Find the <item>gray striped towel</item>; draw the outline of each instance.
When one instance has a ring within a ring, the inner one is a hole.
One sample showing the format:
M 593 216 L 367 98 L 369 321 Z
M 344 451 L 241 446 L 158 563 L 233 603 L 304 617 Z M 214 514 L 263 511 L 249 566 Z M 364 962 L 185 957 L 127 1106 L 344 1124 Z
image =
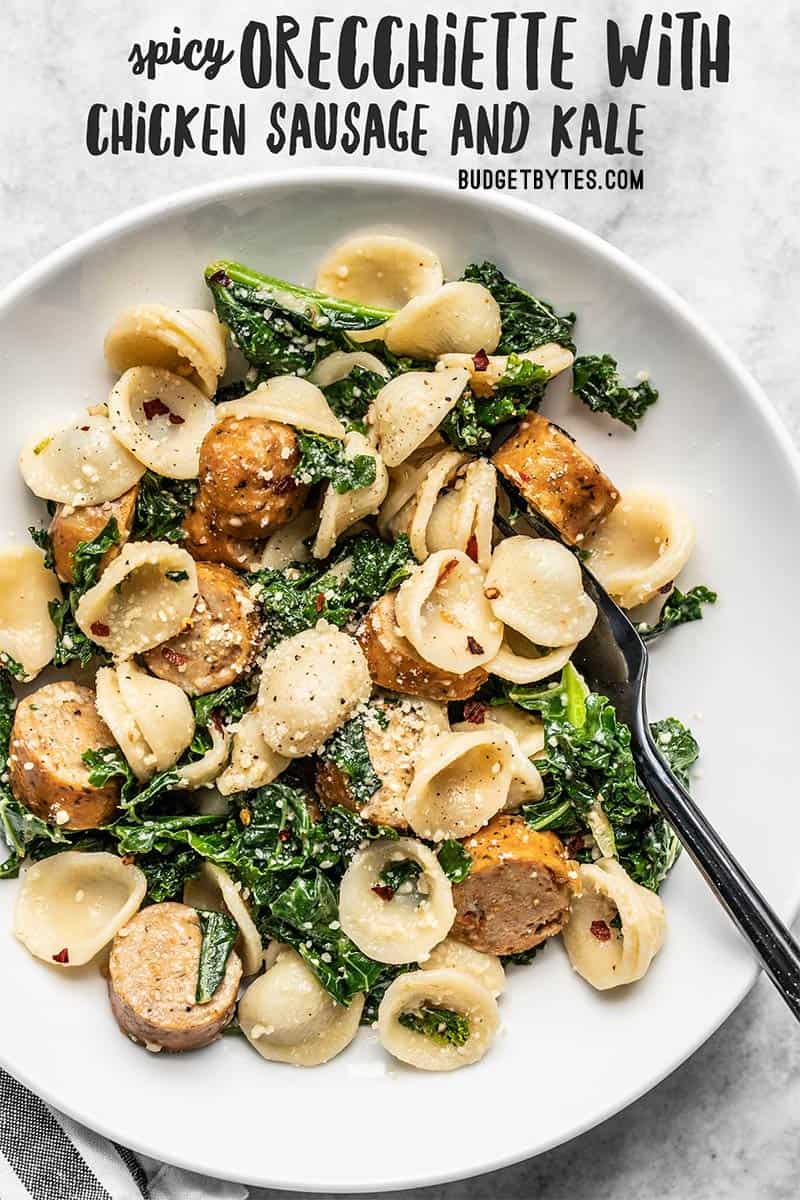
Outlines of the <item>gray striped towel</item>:
M 0 1068 L 0 1200 L 179 1200 L 246 1200 L 249 1192 L 243 1186 L 212 1179 L 134 1155 L 131 1151 L 92 1132 L 51 1108 L 6 1072 Z

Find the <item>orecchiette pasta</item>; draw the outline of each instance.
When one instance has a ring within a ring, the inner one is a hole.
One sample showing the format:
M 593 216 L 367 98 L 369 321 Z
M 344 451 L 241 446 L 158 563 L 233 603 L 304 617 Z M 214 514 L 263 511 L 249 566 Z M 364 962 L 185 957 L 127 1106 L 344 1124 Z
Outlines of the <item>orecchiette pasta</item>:
M 339 904 L 339 919 L 343 930 L 363 953 L 380 962 L 395 964 L 424 960 L 436 944 L 445 938 L 455 918 L 451 885 L 433 852 L 421 843 L 411 838 L 401 838 L 394 840 L 377 840 L 355 854 L 341 881 Z M 402 884 L 398 889 L 382 886 L 382 873 L 388 866 L 406 861 L 417 864 L 419 871 L 416 878 Z
M 502 645 L 497 655 L 487 666 L 488 671 L 500 678 L 516 684 L 527 684 L 544 680 L 563 668 L 569 660 L 577 647 L 576 643 L 543 652 L 520 634 L 506 626 Z
M 487 570 L 491 562 L 493 523 L 496 500 L 497 479 L 494 467 L 484 460 L 479 459 L 468 464 L 463 479 L 457 478 L 454 489 L 438 497 L 426 525 L 425 535 L 426 547 L 429 552 L 454 548 L 467 552 L 483 570 Z
M 354 235 L 332 249 L 322 263 L 317 273 L 316 288 L 326 294 L 380 308 L 399 309 L 414 297 L 436 292 L 443 284 L 443 268 L 438 256 L 431 250 L 405 237 L 374 234 Z
M 232 737 L 224 730 L 220 730 L 213 721 L 209 726 L 209 731 L 212 741 L 212 745 L 201 758 L 179 767 L 178 785 L 189 790 L 209 787 L 218 779 L 226 765 L 231 748 Z
M 286 639 L 269 652 L 264 664 L 258 700 L 264 737 L 268 745 L 279 754 L 291 758 L 304 756 L 313 752 L 370 697 L 371 679 L 363 652 L 355 639 L 321 622 L 317 627 Z
M 3 548 L 0 552 L 0 667 L 5 654 L 23 666 L 27 678 L 33 679 L 52 659 L 55 647 L 55 628 L 51 619 L 48 604 L 61 601 L 61 590 L 53 573 L 45 568 L 43 552 L 33 546 Z
M 193 738 L 195 722 L 191 705 L 184 691 L 174 684 L 147 674 L 132 661 L 118 663 L 117 668 L 101 668 L 96 676 L 97 708 L 120 746 L 137 778 L 144 780 L 176 763 Z
M 340 536 L 363 518 L 376 514 L 386 495 L 389 483 L 388 473 L 380 455 L 360 432 L 352 431 L 347 434 L 344 441 L 344 458 L 350 460 L 362 455 L 374 459 L 376 470 L 374 482 L 368 486 L 339 493 L 330 482 L 326 487 L 319 518 L 319 525 L 313 549 L 314 558 L 325 558 L 330 554 Z
M 345 378 L 357 367 L 386 379 L 391 378 L 388 369 L 375 355 L 365 351 L 348 352 L 342 351 L 334 351 L 318 362 L 308 376 L 309 381 L 323 389 Z
M 86 414 L 29 444 L 20 454 L 19 467 L 26 484 L 38 497 L 76 507 L 89 506 L 116 499 L 131 488 L 143 475 L 145 468 L 115 437 L 108 416 Z
M 436 970 L 410 972 L 399 976 L 388 988 L 379 1007 L 378 1020 L 378 1036 L 384 1048 L 401 1061 L 424 1070 L 445 1071 L 469 1065 L 481 1059 L 490 1047 L 499 1027 L 499 1016 L 496 1001 L 489 991 L 470 974 L 449 967 Z M 423 1017 L 426 1009 L 444 1010 L 465 1019 L 467 1038 L 462 1044 L 449 1043 L 443 1038 L 435 1039 L 400 1022 L 404 1015 Z
M 242 791 L 258 788 L 274 781 L 290 763 L 290 759 L 279 754 L 268 745 L 264 737 L 261 714 L 256 706 L 242 717 L 234 731 L 230 764 L 216 780 L 216 786 L 221 794 L 227 796 Z
M 446 372 L 408 371 L 397 376 L 381 388 L 373 403 L 371 417 L 381 456 L 388 467 L 395 467 L 402 463 L 429 437 L 458 401 L 468 381 L 468 373 L 462 369 Z
M 304 510 L 298 517 L 269 536 L 264 545 L 260 563 L 262 568 L 278 569 L 286 567 L 293 563 L 307 562 L 312 557 L 310 547 L 306 544 L 317 525 L 317 518 L 312 510 Z
M 500 726 L 508 739 L 512 752 L 512 777 L 507 796 L 503 807 L 503 811 L 513 811 L 526 802 L 541 799 L 544 793 L 544 786 L 538 770 L 530 760 L 530 756 L 523 750 L 515 732 L 511 727 L 500 722 L 495 723 L 491 719 L 483 723 L 489 725 L 496 724 Z M 453 732 L 473 733 L 477 725 L 468 721 L 452 725 Z
M 434 553 L 401 584 L 396 597 L 396 619 L 401 633 L 426 661 L 444 670 L 463 674 L 490 661 L 500 649 L 503 633 L 502 623 L 494 614 L 484 594 L 484 573 L 464 552 L 445 550 Z
M 344 427 L 332 411 L 319 387 L 305 379 L 295 376 L 277 376 L 260 385 L 250 393 L 238 399 L 219 404 L 215 410 L 219 420 L 229 417 L 258 417 L 329 437 L 343 439 L 345 435 Z
M 488 706 L 483 714 L 483 720 L 501 725 L 515 736 L 521 752 L 528 758 L 532 758 L 543 752 L 545 743 L 544 728 L 541 720 L 512 704 Z
M 572 553 L 554 540 L 519 536 L 503 539 L 496 548 L 486 577 L 485 592 L 495 616 L 536 645 L 559 647 L 577 643 L 588 635 L 596 619 L 596 606 L 583 590 L 580 566 Z
M 254 975 L 261 969 L 263 958 L 261 938 L 247 905 L 242 896 L 241 885 L 237 885 L 223 869 L 207 861 L 202 864 L 199 874 L 184 884 L 183 902 L 200 910 L 227 911 L 236 923 L 240 931 L 236 947 L 242 962 L 244 976 Z
M 363 993 L 355 994 L 347 1007 L 337 1004 L 323 988 L 298 954 L 283 946 L 278 952 L 273 965 L 247 988 L 239 1003 L 238 1015 L 241 1028 L 251 1045 L 267 1060 L 308 1067 L 323 1064 L 342 1052 L 357 1034 L 364 1003 Z
M 645 974 L 663 942 L 665 927 L 664 904 L 655 893 L 634 882 L 615 859 L 605 858 L 590 864 L 582 864 L 579 869 L 579 894 L 573 899 L 569 921 L 563 931 L 563 940 L 573 968 L 596 989 L 604 990 L 636 981 Z
M 76 612 L 76 622 L 87 636 L 118 658 L 130 658 L 166 641 L 180 632 L 189 621 L 198 596 L 197 573 L 194 561 L 186 551 L 169 542 L 136 542 L 126 544 L 119 556 L 106 569 L 99 582 L 82 596 Z
M 470 388 L 479 397 L 491 396 L 508 369 L 509 356 L 486 356 L 475 361 L 476 356 L 468 354 L 445 354 L 437 361 L 437 369 L 446 370 L 462 367 L 470 371 Z M 549 343 L 514 356 L 518 359 L 540 365 L 546 369 L 551 379 L 571 366 L 574 359 L 573 353 L 556 343 Z
M 106 358 L 114 370 L 121 373 L 133 367 L 147 366 L 164 369 L 186 378 L 208 397 L 213 396 L 226 366 L 225 339 L 223 328 L 214 313 L 198 309 L 178 309 L 160 304 L 149 303 L 133 306 L 120 314 L 107 334 L 104 347 Z
M 384 536 L 395 531 L 395 520 L 401 512 L 413 500 L 429 473 L 437 466 L 439 459 L 446 455 L 449 457 L 447 476 L 468 460 L 468 456 L 446 448 L 440 444 L 430 446 L 427 440 L 402 463 L 389 471 L 390 479 L 389 489 L 380 510 L 377 523 L 380 533 Z
M 459 468 L 468 461 L 467 456 L 457 451 L 444 451 L 428 459 L 427 469 L 414 495 L 403 506 L 390 522 L 389 527 L 394 535 L 406 532 L 416 558 L 421 562 L 427 557 L 431 550 L 445 548 L 440 545 L 429 545 L 428 539 L 432 518 L 441 491 L 454 477 Z M 458 546 L 448 541 L 447 548 L 466 549 L 466 544 Z
M 425 741 L 418 752 L 415 772 L 405 800 L 405 812 L 410 826 L 419 836 L 437 841 L 449 838 L 461 838 L 476 832 L 506 805 L 515 767 L 513 746 L 506 731 L 497 726 L 486 725 L 471 732 L 442 733 Z
M 695 531 L 691 521 L 675 502 L 660 494 L 641 490 L 632 490 L 625 493 L 602 525 L 585 540 L 584 547 L 589 553 L 588 567 L 617 602 L 627 609 L 646 603 L 673 582 L 688 560 L 694 547 Z
M 410 300 L 385 326 L 384 337 L 387 347 L 392 353 L 422 360 L 434 360 L 441 355 L 452 353 L 476 354 L 481 349 L 490 355 L 497 346 L 501 336 L 501 323 L 499 306 L 489 291 L 478 283 L 459 281 L 446 284 L 434 293 Z
M 112 390 L 109 400 L 109 415 L 114 435 L 145 466 L 168 478 L 191 479 L 198 475 L 200 449 L 203 439 L 215 420 L 215 407 L 201 390 L 179 376 L 155 367 L 134 367 L 125 372 Z
M 422 970 L 454 969 L 473 978 L 490 992 L 495 999 L 504 992 L 506 983 L 505 974 L 501 961 L 498 956 L 477 950 L 449 936 L 434 948 L 427 959 L 420 966 Z
M 37 862 L 24 871 L 14 913 L 14 933 L 33 955 L 47 962 L 69 967 L 83 966 L 109 943 L 118 931 L 136 912 L 145 896 L 147 881 L 142 871 L 111 853 L 66 851 Z

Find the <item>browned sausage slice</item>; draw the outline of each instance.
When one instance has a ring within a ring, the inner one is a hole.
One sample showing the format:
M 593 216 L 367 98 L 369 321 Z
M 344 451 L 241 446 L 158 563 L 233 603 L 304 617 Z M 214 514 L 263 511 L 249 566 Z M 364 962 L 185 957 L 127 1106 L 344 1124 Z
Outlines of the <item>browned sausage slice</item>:
M 197 563 L 199 596 L 189 626 L 170 640 L 144 654 L 144 660 L 153 674 L 178 685 L 191 695 L 205 694 L 233 683 L 245 672 L 253 656 L 258 630 L 256 607 L 247 587 L 233 571 L 219 564 Z
M 200 482 L 199 499 L 217 530 L 241 540 L 262 539 L 294 518 L 301 510 L 309 489 L 295 478 L 293 473 L 300 459 L 296 435 L 289 426 L 259 417 L 230 417 L 222 419 L 208 431 L 201 446 L 199 472 Z
M 261 544 L 250 541 L 244 541 L 220 532 L 214 528 L 203 504 L 196 500 L 184 518 L 183 525 L 185 536 L 181 544 L 197 562 L 219 563 L 240 571 L 253 570 L 259 565 Z
M 578 543 L 611 512 L 620 497 L 617 489 L 591 458 L 583 452 L 566 432 L 536 412 L 529 412 L 522 420 L 516 431 L 499 449 L 492 458 L 492 462 L 501 474 L 516 486 L 531 506 L 550 520 L 568 541 Z
M 230 952 L 224 978 L 209 1002 L 198 1005 L 195 1000 L 202 937 L 199 919 L 195 910 L 180 903 L 166 902 L 149 906 L 138 913 L 115 936 L 109 962 L 109 995 L 114 1015 L 122 1031 L 147 1047 L 178 1051 L 201 1048 L 214 1041 L 229 1022 L 233 1014 L 242 973 L 241 961 L 235 951 Z
M 112 546 L 100 560 L 98 577 L 106 567 L 119 553 L 122 546 L 130 536 L 134 518 L 138 487 L 138 483 L 116 500 L 96 505 L 74 508 L 58 505 L 49 528 L 56 572 L 61 580 L 67 583 L 73 583 L 73 570 L 72 555 L 80 542 L 92 540 L 99 535 L 112 517 L 116 519 L 120 537 L 118 544 Z
M 22 700 L 17 708 L 11 734 L 8 772 L 10 786 L 15 798 L 41 819 L 68 829 L 87 829 L 106 824 L 114 815 L 119 797 L 118 783 L 113 781 L 100 788 L 89 784 L 89 770 L 82 760 L 83 752 L 116 745 L 113 736 L 96 710 L 94 690 L 69 682 L 56 682 L 42 687 Z
M 356 635 L 366 657 L 371 676 L 375 684 L 388 690 L 439 701 L 462 700 L 471 697 L 487 678 L 487 672 L 480 666 L 461 676 L 442 670 L 424 660 L 398 630 L 395 617 L 395 593 L 387 593 L 376 601 L 368 611 Z
M 562 843 L 554 833 L 532 831 L 520 815 L 498 815 L 479 832 L 461 841 L 473 860 L 470 873 L 466 879 L 453 887 L 453 899 L 456 906 L 456 919 L 451 932 L 452 936 L 478 950 L 497 955 L 511 954 L 530 949 L 561 930 L 568 916 L 571 897 L 578 877 L 576 865 L 568 859 Z

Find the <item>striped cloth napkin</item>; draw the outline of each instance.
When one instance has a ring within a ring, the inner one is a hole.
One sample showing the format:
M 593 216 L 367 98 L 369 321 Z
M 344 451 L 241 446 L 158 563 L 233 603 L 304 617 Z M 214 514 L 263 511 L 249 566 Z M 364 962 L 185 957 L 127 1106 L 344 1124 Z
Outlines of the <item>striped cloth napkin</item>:
M 212 1179 L 134 1155 L 131 1151 L 92 1132 L 52 1109 L 6 1072 L 0 1068 L 0 1200 L 246 1200 L 249 1193 L 243 1186 Z

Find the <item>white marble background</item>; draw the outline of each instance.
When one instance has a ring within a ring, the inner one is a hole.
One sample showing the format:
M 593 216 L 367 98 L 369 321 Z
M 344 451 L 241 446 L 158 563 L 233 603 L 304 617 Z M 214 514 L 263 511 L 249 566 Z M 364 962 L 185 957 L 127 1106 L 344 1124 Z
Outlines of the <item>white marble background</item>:
M 795 47 L 800 44 L 800 15 L 791 0 L 773 0 L 769 7 L 729 0 L 722 7 L 733 19 L 732 82 L 688 95 L 643 84 L 615 99 L 646 102 L 646 192 L 542 192 L 526 197 L 587 226 L 633 256 L 680 292 L 737 351 L 763 385 L 798 442 L 800 426 L 796 379 L 797 320 L 800 279 L 797 212 L 800 205 L 800 157 L 797 152 Z M 266 8 L 243 0 L 116 0 L 72 0 L 4 0 L 0 13 L 3 65 L 0 82 L 0 285 L 61 243 L 125 208 L 194 183 L 262 169 L 343 161 L 336 156 L 308 153 L 291 161 L 270 157 L 254 136 L 246 159 L 106 157 L 91 159 L 83 148 L 85 112 L 91 102 L 239 100 L 242 92 L 234 75 L 209 83 L 167 66 L 154 83 L 131 77 L 125 60 L 134 39 L 169 36 L 176 23 L 189 35 L 233 37 L 247 19 L 268 19 Z M 800 1142 L 798 1138 L 800 1043 L 794 1023 L 763 979 L 738 1011 L 696 1056 L 644 1100 L 577 1141 L 505 1172 L 420 1193 L 428 1200 L 505 1196 L 665 1198 L 704 1200 L 795 1197 L 800 1189 Z M 585 1 L 550 5 L 550 11 L 580 15 L 574 91 L 560 97 L 545 89 L 533 102 L 543 110 L 554 102 L 609 99 L 596 39 L 607 15 L 629 22 L 658 7 L 631 0 Z M 383 166 L 409 166 L 453 178 L 455 170 L 441 135 L 430 157 L 410 163 L 386 152 L 369 160 Z M 430 127 L 440 135 L 455 96 L 437 91 L 417 98 L 437 105 Z M 413 0 L 382 9 L 416 15 L 445 6 Z M 319 9 L 309 0 L 269 8 L 303 17 Z M 485 6 L 451 0 L 451 11 L 481 14 Z M 252 92 L 247 100 L 256 115 L 266 108 L 268 96 Z M 359 5 L 329 0 L 328 14 L 353 12 Z M 544 153 L 510 165 L 549 165 Z M 289 99 L 310 97 L 299 84 Z M 378 8 L 372 0 L 360 9 L 371 14 Z M 719 10 L 700 5 L 707 17 Z M 263 1200 L 278 1193 L 253 1192 Z

